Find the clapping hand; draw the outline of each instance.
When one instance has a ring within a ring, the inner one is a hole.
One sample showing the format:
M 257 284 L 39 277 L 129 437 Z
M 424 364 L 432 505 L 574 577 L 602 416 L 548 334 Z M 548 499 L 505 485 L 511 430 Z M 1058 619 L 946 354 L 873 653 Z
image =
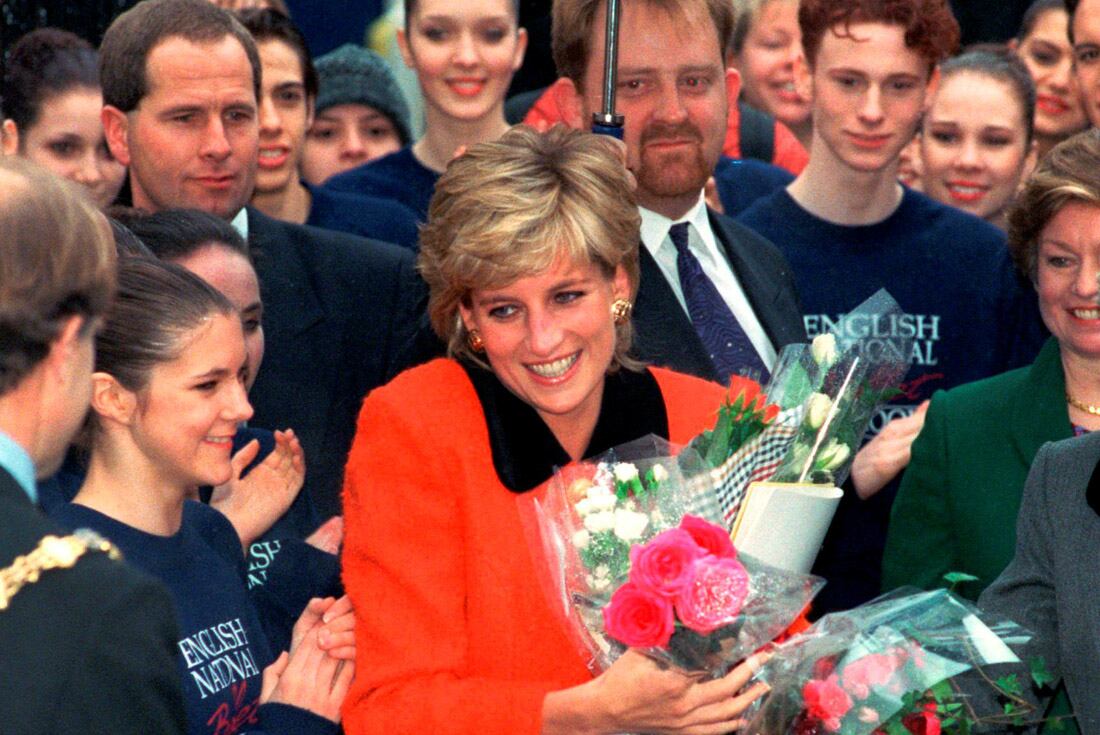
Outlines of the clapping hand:
M 252 440 L 238 451 L 231 459 L 232 475 L 228 482 L 214 489 L 210 504 L 225 515 L 236 529 L 245 549 L 271 527 L 290 507 L 303 485 L 305 474 L 305 457 L 300 444 L 292 429 L 274 432 L 275 448 L 242 479 L 242 474 L 259 452 L 259 441 Z

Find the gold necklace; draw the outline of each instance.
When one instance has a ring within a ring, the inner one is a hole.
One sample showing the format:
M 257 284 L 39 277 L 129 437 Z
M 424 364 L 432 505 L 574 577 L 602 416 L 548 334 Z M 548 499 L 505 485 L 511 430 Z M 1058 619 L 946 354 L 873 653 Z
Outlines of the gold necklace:
M 1065 397 L 1068 404 L 1083 411 L 1095 416 L 1100 416 L 1100 406 L 1085 403 L 1074 398 L 1067 391 Z

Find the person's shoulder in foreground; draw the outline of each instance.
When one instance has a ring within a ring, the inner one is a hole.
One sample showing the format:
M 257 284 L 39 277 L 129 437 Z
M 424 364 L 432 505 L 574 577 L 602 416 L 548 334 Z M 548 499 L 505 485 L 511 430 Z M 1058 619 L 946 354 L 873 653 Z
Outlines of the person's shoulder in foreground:
M 410 145 L 395 152 L 369 162 L 349 171 L 338 174 L 324 183 L 324 188 L 334 191 L 373 196 L 385 199 L 393 199 L 413 210 L 420 217 L 426 220 L 428 206 L 439 174 L 426 167 L 415 158 Z
M 28 579 L 0 611 L 0 650 L 4 651 L 0 672 L 0 710 L 3 714 L 3 731 L 11 735 L 80 732 L 143 733 L 182 733 L 185 729 L 185 715 L 175 656 L 176 629 L 172 603 L 166 591 L 154 580 L 99 551 L 87 551 L 69 568 L 46 569 L 34 583 Z M 42 516 L 21 494 L 21 488 L 9 486 L 10 477 L 0 470 L 0 563 L 9 569 L 16 558 L 33 552 L 46 535 L 65 537 L 68 533 Z M 4 598 L 10 589 L 5 578 Z
M 1047 668 L 1056 679 L 1064 679 L 1072 703 L 1077 724 L 1085 735 L 1100 733 L 1100 673 L 1095 666 L 1100 638 L 1097 633 L 1094 612 L 1100 598 L 1095 581 L 1100 577 L 1100 557 L 1086 551 L 1100 545 L 1100 474 L 1097 470 L 1100 457 L 1100 431 L 1044 445 L 1037 455 L 1028 478 L 1017 524 L 1016 556 L 1002 574 L 979 598 L 979 606 L 985 611 L 1004 615 L 1029 629 L 1034 635 L 1029 654 L 1042 656 Z
M 306 184 L 312 198 L 312 204 L 306 225 L 328 229 L 395 244 L 415 250 L 417 246 L 417 216 L 411 209 L 397 201 L 339 191 Z

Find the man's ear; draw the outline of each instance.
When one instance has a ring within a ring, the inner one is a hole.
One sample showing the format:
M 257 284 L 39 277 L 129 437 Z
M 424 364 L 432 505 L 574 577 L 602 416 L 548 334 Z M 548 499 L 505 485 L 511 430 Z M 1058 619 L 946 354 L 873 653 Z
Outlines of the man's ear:
M 70 361 L 75 359 L 80 340 L 84 335 L 85 317 L 77 315 L 67 317 L 58 334 L 50 344 L 46 359 L 52 374 L 57 376 L 58 381 L 64 381 L 69 373 L 66 368 Z
M 572 80 L 562 77 L 555 81 L 547 93 L 557 100 L 559 110 L 566 125 L 573 129 L 588 129 L 589 122 L 585 121 L 583 112 L 584 106 L 581 94 Z
M 128 140 L 128 128 L 129 120 L 126 114 L 117 108 L 106 104 L 101 111 L 101 118 L 107 143 L 113 157 L 125 166 L 129 166 L 131 161 Z
M 5 119 L 0 130 L 0 153 L 5 156 L 15 155 L 19 148 L 19 130 L 13 119 Z
M 110 374 L 102 372 L 93 372 L 92 377 L 92 383 L 91 408 L 101 419 L 124 425 L 130 425 L 137 410 L 137 398 L 135 393 L 125 388 Z
M 725 73 L 725 82 L 728 104 L 732 107 L 737 104 L 742 83 L 741 77 L 739 71 L 735 68 L 731 67 L 727 67 Z

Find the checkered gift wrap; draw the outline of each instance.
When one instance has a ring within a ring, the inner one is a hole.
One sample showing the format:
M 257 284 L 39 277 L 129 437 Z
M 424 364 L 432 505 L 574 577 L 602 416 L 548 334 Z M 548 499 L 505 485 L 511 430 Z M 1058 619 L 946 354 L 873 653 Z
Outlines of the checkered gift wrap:
M 731 528 L 740 508 L 745 491 L 751 482 L 768 480 L 777 470 L 788 453 L 804 415 L 804 408 L 800 405 L 780 412 L 772 422 L 756 437 L 743 446 L 726 460 L 721 466 L 695 475 L 687 481 L 687 488 L 691 498 L 691 512 L 705 518 L 721 518 L 727 527 Z

